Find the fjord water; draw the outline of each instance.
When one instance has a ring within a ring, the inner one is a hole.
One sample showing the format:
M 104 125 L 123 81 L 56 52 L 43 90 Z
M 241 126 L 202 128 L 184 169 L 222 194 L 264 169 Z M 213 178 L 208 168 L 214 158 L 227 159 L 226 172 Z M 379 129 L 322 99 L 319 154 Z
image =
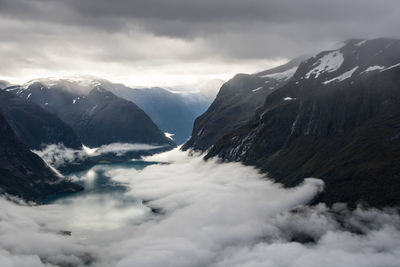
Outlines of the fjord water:
M 127 191 L 126 185 L 113 181 L 108 172 L 108 170 L 121 168 L 128 169 L 133 168 L 139 170 L 141 170 L 147 166 L 155 163 L 140 161 L 133 161 L 127 160 L 126 162 L 118 163 L 108 163 L 98 164 L 94 166 L 89 166 L 85 169 L 80 171 L 72 172 L 66 175 L 65 178 L 74 182 L 84 187 L 85 190 L 75 193 L 60 194 L 47 197 L 42 202 L 45 204 L 64 203 L 69 201 L 72 199 L 77 199 L 91 195 L 112 195 L 116 197 L 120 196 Z
M 142 200 L 126 193 L 129 189 L 129 185 L 113 180 L 110 170 L 128 170 L 132 169 L 137 170 L 141 170 L 148 166 L 156 163 L 152 162 L 127 160 L 126 162 L 118 163 L 106 163 L 93 166 L 81 171 L 70 173 L 65 177 L 82 186 L 86 189 L 76 193 L 61 194 L 49 197 L 43 200 L 44 204 L 57 206 L 67 214 L 68 221 L 65 222 L 65 231 L 71 231 L 74 236 L 85 239 L 90 243 L 90 239 L 113 229 L 117 229 L 127 224 L 138 224 L 142 222 L 153 214 L 152 210 L 144 205 Z

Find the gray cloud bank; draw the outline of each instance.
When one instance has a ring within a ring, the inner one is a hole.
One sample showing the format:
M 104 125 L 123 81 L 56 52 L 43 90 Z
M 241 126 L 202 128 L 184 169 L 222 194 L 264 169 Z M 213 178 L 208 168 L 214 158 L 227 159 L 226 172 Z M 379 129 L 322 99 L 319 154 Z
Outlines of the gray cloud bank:
M 132 1 L 124 0 L 111 1 L 103 0 L 72 0 L 68 1 L 28 0 L 0 0 L 0 54 L 2 58 L 0 73 L 3 78 L 32 77 L 36 76 L 65 74 L 75 71 L 104 76 L 114 81 L 135 83 L 162 83 L 163 79 L 171 83 L 189 82 L 196 79 L 217 78 L 225 79 L 237 72 L 249 72 L 270 67 L 290 58 L 324 48 L 329 45 L 353 37 L 400 37 L 396 26 L 400 24 L 400 3 L 396 0 L 356 0 L 352 1 L 342 0 L 332 1 L 322 0 L 284 0 L 280 1 L 264 0 L 239 1 L 235 0 L 207 0 L 203 1 L 171 0 Z
M 269 181 L 255 169 L 236 163 L 220 164 L 212 160 L 205 162 L 198 156 L 190 157 L 183 152 L 173 151 L 146 158 L 151 161 L 168 162 L 172 164 L 152 165 L 140 170 L 126 168 L 108 169 L 104 166 L 104 172 L 116 183 L 125 185 L 129 190 L 118 197 L 105 195 L 87 195 L 43 206 L 29 207 L 0 198 L 0 262 L 7 266 L 48 266 L 60 264 L 78 266 L 89 264 L 96 266 L 140 266 L 144 267 L 169 266 L 211 266 L 215 267 L 248 266 L 299 266 L 400 266 L 400 218 L 396 210 L 359 209 L 350 212 L 341 204 L 329 209 L 323 205 L 308 207 L 304 205 L 323 188 L 322 181 L 315 179 L 309 179 L 297 188 L 287 190 Z M 83 178 L 89 183 L 93 180 L 94 170 L 89 170 Z M 63 236 L 57 233 L 61 230 L 72 230 L 72 236 Z M 160 212 L 151 213 L 155 208 Z

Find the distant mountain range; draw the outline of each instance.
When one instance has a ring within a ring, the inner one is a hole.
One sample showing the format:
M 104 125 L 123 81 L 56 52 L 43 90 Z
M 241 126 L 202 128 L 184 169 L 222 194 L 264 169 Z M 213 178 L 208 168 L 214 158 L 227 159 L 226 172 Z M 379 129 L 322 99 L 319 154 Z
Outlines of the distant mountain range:
M 195 118 L 201 114 L 206 110 L 213 100 L 208 95 L 204 95 L 200 93 L 175 93 L 165 89 L 156 87 L 154 88 L 143 88 L 139 89 L 131 88 L 118 84 L 113 86 L 115 94 L 133 102 L 146 112 L 157 125 L 165 132 L 173 134 L 174 141 L 178 144 L 182 144 L 187 141 L 191 134 Z
M 84 124 L 93 119 L 89 114 L 99 99 L 99 94 L 94 102 L 87 98 L 88 96 L 93 97 L 90 93 L 95 87 L 103 89 L 104 99 L 101 100 L 104 104 L 112 102 L 110 98 L 112 94 L 133 103 L 143 110 L 158 127 L 164 132 L 170 134 L 177 144 L 181 144 L 187 141 L 190 136 L 193 126 L 194 119 L 206 110 L 214 99 L 214 96 L 212 87 L 218 85 L 219 81 L 214 82 L 211 87 L 207 85 L 203 86 L 198 92 L 175 92 L 162 88 L 131 88 L 121 84 L 112 83 L 104 79 L 88 76 L 75 76 L 77 77 L 55 78 L 42 78 L 33 80 L 23 85 L 16 85 L 10 86 L 6 81 L 4 84 L 5 90 L 13 93 L 29 101 L 36 103 L 46 110 L 57 115 L 64 121 L 73 127 L 85 145 L 96 145 L 109 142 L 109 140 L 100 140 L 105 137 L 99 137 L 95 141 L 91 132 L 86 133 L 86 128 L 91 128 L 95 133 L 100 130 L 91 124 Z M 98 114 L 98 110 L 104 110 L 98 106 L 96 111 L 92 114 L 102 118 L 106 113 Z M 158 140 L 150 140 L 154 143 L 166 142 L 156 138 Z M 107 133 L 108 137 L 116 134 L 111 134 Z M 120 133 L 125 132 L 120 129 L 118 129 Z M 140 140 L 140 138 L 135 137 L 135 140 Z M 106 96 L 106 92 L 112 93 Z M 113 101 L 117 99 L 113 96 Z M 125 140 L 128 138 L 119 138 Z M 106 112 L 110 112 L 109 108 Z M 138 132 L 136 128 L 134 132 Z
M 165 135 L 153 122 L 142 109 L 132 102 L 119 97 L 112 93 L 112 86 L 110 82 L 85 79 L 37 79 L 21 86 L 13 86 L 5 88 L 4 90 L 15 94 L 25 100 L 35 103 L 47 111 L 55 114 L 66 123 L 71 126 L 82 142 L 85 146 L 94 147 L 117 142 L 124 143 L 142 143 L 162 145 L 174 145 L 173 141 L 165 136 Z
M 343 202 L 355 204 L 361 201 L 375 206 L 396 205 L 400 204 L 400 108 L 400 41 L 393 39 L 374 39 L 372 40 L 349 40 L 339 49 L 322 52 L 304 61 L 293 71 L 284 67 L 281 72 L 271 73 L 269 77 L 287 77 L 283 83 L 278 83 L 263 101 L 263 105 L 252 114 L 250 120 L 243 123 L 242 113 L 252 113 L 249 109 L 230 110 L 234 98 L 238 95 L 250 99 L 243 104 L 247 107 L 253 105 L 252 94 L 266 87 L 260 85 L 264 73 L 247 76 L 237 76 L 223 86 L 216 99 L 207 112 L 197 119 L 193 134 L 196 138 L 183 147 L 209 151 L 205 158 L 217 156 L 226 161 L 239 161 L 259 167 L 277 181 L 289 186 L 297 185 L 307 177 L 317 177 L 323 179 L 326 185 L 325 192 L 316 200 L 328 203 Z M 214 123 L 209 123 L 210 118 L 217 118 Z M 220 108 L 225 103 L 229 103 L 224 110 Z M 230 126 L 233 130 L 226 133 Z

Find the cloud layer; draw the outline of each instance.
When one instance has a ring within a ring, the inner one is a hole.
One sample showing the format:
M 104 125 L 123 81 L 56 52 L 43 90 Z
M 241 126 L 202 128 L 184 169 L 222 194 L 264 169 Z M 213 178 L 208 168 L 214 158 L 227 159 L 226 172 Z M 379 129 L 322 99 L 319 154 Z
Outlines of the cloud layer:
M 86 0 L 54 1 L 0 0 L 0 53 L 3 63 L 0 68 L 1 78 L 19 80 L 42 76 L 78 74 L 86 73 L 104 77 L 116 82 L 123 82 L 133 85 L 173 85 L 217 78 L 226 79 L 238 72 L 251 72 L 267 68 L 304 53 L 310 53 L 346 39 L 356 37 L 399 37 L 397 26 L 400 21 L 400 3 L 396 0 L 356 0 L 352 1 L 288 0 L 279 1 L 267 0 L 240 1 L 236 0 L 201 1 L 173 0 L 128 1 Z
M 255 169 L 236 163 L 220 164 L 212 160 L 205 162 L 198 156 L 189 157 L 185 152 L 173 151 L 146 158 L 151 161 L 169 162 L 169 164 L 150 165 L 141 170 L 125 167 L 96 166 L 81 177 L 87 183 L 94 182 L 97 174 L 104 174 L 117 186 L 124 185 L 127 190 L 109 194 L 90 193 L 72 198 L 63 199 L 51 205 L 29 207 L 0 198 L 0 260 L 9 266 L 42 266 L 46 264 L 65 264 L 82 265 L 88 262 L 95 266 L 141 266 L 145 267 L 168 266 L 297 266 L 400 266 L 400 218 L 395 210 L 382 211 L 360 208 L 350 213 L 342 204 L 329 209 L 323 205 L 308 207 L 304 205 L 323 188 L 321 180 L 309 179 L 302 185 L 289 191 L 268 180 Z M 59 235 L 60 230 L 72 230 L 72 236 Z
M 137 143 L 138 144 L 122 143 L 114 143 L 105 145 L 95 148 L 90 148 L 83 146 L 81 150 L 68 148 L 61 144 L 53 144 L 47 145 L 40 150 L 32 151 L 41 157 L 46 163 L 55 168 L 58 168 L 62 166 L 86 159 L 87 158 L 107 154 L 113 154 L 117 156 L 121 156 L 129 152 L 136 151 L 148 151 L 160 148 L 163 146 L 156 146 L 147 144 L 143 144 Z

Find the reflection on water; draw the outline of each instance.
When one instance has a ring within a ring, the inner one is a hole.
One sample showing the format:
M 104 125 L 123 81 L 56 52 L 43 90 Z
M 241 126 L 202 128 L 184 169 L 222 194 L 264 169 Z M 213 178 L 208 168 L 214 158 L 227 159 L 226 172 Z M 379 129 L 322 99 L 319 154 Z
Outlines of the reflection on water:
M 119 163 L 99 164 L 82 171 L 74 172 L 65 176 L 66 179 L 69 179 L 78 184 L 83 186 L 85 190 L 80 192 L 74 193 L 59 194 L 54 196 L 50 196 L 42 201 L 44 204 L 61 203 L 70 201 L 73 199 L 79 198 L 83 196 L 94 195 L 104 195 L 102 194 L 118 196 L 127 191 L 127 187 L 123 184 L 112 180 L 112 177 L 109 176 L 108 171 L 119 168 L 140 170 L 155 163 L 142 161 L 126 161 L 128 162 Z
M 123 163 L 100 164 L 83 171 L 72 173 L 65 177 L 83 186 L 86 190 L 76 193 L 65 194 L 49 197 L 43 201 L 45 204 L 58 205 L 62 206 L 67 219 L 66 224 L 67 230 L 71 230 L 75 234 L 84 238 L 96 236 L 100 231 L 103 235 L 105 229 L 111 234 L 113 229 L 140 224 L 150 218 L 152 214 L 152 210 L 144 205 L 142 200 L 134 197 L 125 193 L 130 189 L 121 182 L 114 181 L 109 172 L 114 169 L 131 169 L 140 170 L 154 163 L 139 161 L 128 161 Z

